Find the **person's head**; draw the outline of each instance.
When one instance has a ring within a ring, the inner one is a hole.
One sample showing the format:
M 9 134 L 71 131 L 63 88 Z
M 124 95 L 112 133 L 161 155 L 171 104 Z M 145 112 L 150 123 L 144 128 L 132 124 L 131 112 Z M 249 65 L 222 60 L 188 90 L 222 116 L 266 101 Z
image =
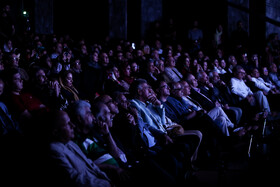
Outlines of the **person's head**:
M 113 123 L 112 124 L 113 120 L 113 116 L 110 111 L 110 110 L 106 104 L 100 101 L 95 102 L 92 106 L 92 114 L 93 114 L 95 118 L 97 123 L 99 122 L 103 122 L 107 124 L 109 128 L 112 127 Z
M 206 72 L 203 71 L 199 71 L 201 72 L 198 72 L 197 77 L 197 79 L 200 84 L 205 85 L 209 82 L 209 78 Z
M 128 109 L 130 105 L 129 100 L 128 102 L 127 98 L 124 93 L 119 91 L 115 91 L 112 95 L 112 97 L 119 107 L 124 109 Z
M 159 96 L 160 97 L 168 97 L 170 94 L 170 88 L 168 84 L 163 80 L 159 80 L 155 86 L 156 86 L 156 89 L 155 89 Z
M 21 92 L 19 91 L 23 90 L 23 80 L 21 76 L 20 72 L 17 68 L 13 68 L 6 72 L 7 75 L 6 76 L 7 84 L 12 92 Z
M 237 61 L 234 55 L 230 55 L 228 58 L 228 61 L 229 65 L 233 66 L 233 67 L 237 65 Z
M 175 67 L 176 65 L 175 59 L 171 56 L 167 57 L 167 58 L 165 63 L 166 67 Z
M 214 70 L 209 73 L 210 82 L 215 84 L 219 82 L 220 82 L 220 77 L 218 72 Z
M 58 141 L 63 143 L 67 143 L 68 142 L 74 138 L 74 129 L 75 125 L 71 122 L 70 118 L 67 112 L 61 110 L 59 111 L 52 111 L 47 115 L 46 119 L 48 123 L 49 124 L 45 124 L 48 125 L 49 131 L 52 141 Z
M 198 83 L 196 77 L 192 74 L 187 74 L 186 77 L 186 79 L 185 79 L 191 87 L 192 87 L 196 88 L 198 85 Z
M 80 58 L 74 58 L 73 62 L 71 64 L 71 68 L 74 70 L 79 71 L 83 68 L 82 67 Z
M 130 64 L 131 68 L 131 73 L 135 75 L 137 75 L 138 72 L 139 74 L 139 69 L 140 71 L 138 63 L 136 61 L 132 61 Z
M 18 68 L 19 66 L 20 54 L 17 54 L 13 52 L 9 55 L 8 60 L 8 65 L 7 63 L 8 67 L 13 68 Z
M 269 72 L 267 67 L 265 66 L 263 67 L 262 68 L 262 73 L 263 75 L 268 76 Z
M 242 80 L 243 80 L 246 75 L 246 73 L 242 66 L 239 66 L 239 65 L 235 67 L 234 70 L 234 75 L 237 79 Z
M 191 93 L 191 89 L 188 83 L 186 82 L 188 81 L 182 80 L 179 82 L 181 84 L 183 96 L 189 96 Z
M 150 85 L 149 85 L 145 79 L 143 79 L 139 78 L 132 82 L 131 86 L 130 84 L 129 92 L 132 98 L 135 98 L 140 100 L 144 102 L 146 102 L 148 99 L 152 94 L 151 89 L 152 89 Z
M 121 77 L 127 77 L 131 76 L 131 67 L 129 63 L 123 63 L 120 68 L 121 72 L 119 73 L 121 73 Z
M 260 76 L 260 74 L 258 68 L 253 68 L 251 72 L 251 76 L 257 78 L 261 77 Z
M 182 87 L 180 83 L 178 82 L 171 82 L 170 85 L 171 92 L 171 96 L 175 97 L 176 98 L 181 98 L 183 96 Z
M 219 63 L 221 68 L 225 69 L 227 65 L 225 60 L 224 59 L 220 59 L 220 63 Z
M 104 95 L 100 95 L 97 99 L 97 101 L 100 101 L 107 105 L 111 113 L 114 115 L 119 113 L 119 111 L 118 107 L 116 103 L 112 98 L 111 96 L 107 94 L 102 94 Z
M 94 119 L 94 118 L 91 111 L 91 104 L 88 102 L 84 100 L 77 100 L 79 101 L 75 101 L 72 105 L 72 111 L 71 116 L 73 120 L 77 126 L 77 128 L 81 130 L 87 128 L 85 129 L 90 129 L 93 127 Z
M 37 68 L 34 73 L 35 73 L 34 76 L 35 76 L 34 79 L 35 83 L 39 85 L 43 85 L 47 84 L 47 78 L 45 72 L 42 68 Z
M 60 80 L 61 80 L 62 84 L 68 87 L 72 87 L 73 85 L 73 76 L 72 71 L 68 70 L 64 71 L 62 71 L 59 76 Z
M 155 68 L 154 61 L 153 60 L 149 60 L 147 63 L 147 67 L 146 71 L 153 74 L 155 72 Z
M 275 73 L 277 73 L 278 69 L 277 70 L 277 65 L 274 63 L 273 62 L 270 66 L 270 70 L 269 68 L 270 72 Z
M 94 51 L 90 56 L 91 60 L 92 61 L 97 63 L 99 61 L 99 57 L 98 52 Z
M 160 72 L 164 72 L 165 67 L 164 62 L 164 60 L 160 59 L 156 64 L 156 66 L 159 70 Z
M 100 59 L 100 64 L 101 66 L 106 67 L 108 66 L 110 61 L 107 53 L 105 52 L 101 52 L 99 59 Z

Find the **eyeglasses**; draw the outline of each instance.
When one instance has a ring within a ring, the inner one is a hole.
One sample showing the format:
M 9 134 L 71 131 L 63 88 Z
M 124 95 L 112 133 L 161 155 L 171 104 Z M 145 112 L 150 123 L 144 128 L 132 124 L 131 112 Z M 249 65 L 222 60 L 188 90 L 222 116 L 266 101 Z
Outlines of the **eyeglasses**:
M 164 89 L 169 88 L 171 88 L 167 85 L 163 85 L 159 87 L 162 88 L 166 88 Z
M 247 74 L 244 72 L 238 72 L 238 74 Z
M 181 88 L 174 88 L 173 90 L 175 91 L 182 90 L 182 86 Z

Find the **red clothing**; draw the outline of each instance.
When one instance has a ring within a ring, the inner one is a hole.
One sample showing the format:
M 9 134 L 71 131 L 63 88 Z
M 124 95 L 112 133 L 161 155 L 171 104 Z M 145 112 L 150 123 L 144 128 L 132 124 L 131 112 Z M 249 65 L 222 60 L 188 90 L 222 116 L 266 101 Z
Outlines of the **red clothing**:
M 31 114 L 38 114 L 38 115 L 45 111 L 46 111 L 50 110 L 46 107 L 40 107 L 42 106 L 42 102 L 37 98 L 32 95 L 33 94 L 27 93 L 22 93 L 19 95 L 12 94 L 11 97 L 10 106 L 12 114 L 13 113 L 17 116 L 18 116 L 27 109 Z

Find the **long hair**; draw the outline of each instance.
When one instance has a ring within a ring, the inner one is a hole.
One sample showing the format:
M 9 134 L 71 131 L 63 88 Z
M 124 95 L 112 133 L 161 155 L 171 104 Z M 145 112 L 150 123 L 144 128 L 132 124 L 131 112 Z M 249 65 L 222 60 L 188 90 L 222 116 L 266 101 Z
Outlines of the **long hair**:
M 63 80 L 66 78 L 67 74 L 71 73 L 73 72 L 69 70 L 65 70 L 67 71 L 62 72 L 61 76 L 59 76 L 58 80 L 62 88 L 72 93 L 74 97 L 75 102 L 76 101 L 79 100 L 79 95 L 78 97 L 79 92 L 78 91 L 74 86 L 70 87 L 65 85 Z

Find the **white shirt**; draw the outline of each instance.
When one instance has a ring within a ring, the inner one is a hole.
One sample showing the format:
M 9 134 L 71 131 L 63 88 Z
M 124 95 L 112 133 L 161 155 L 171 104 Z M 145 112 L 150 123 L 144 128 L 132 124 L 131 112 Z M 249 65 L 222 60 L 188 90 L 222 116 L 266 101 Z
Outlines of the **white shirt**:
M 258 78 L 252 77 L 252 81 L 254 82 L 256 87 L 267 92 L 269 92 L 271 88 L 266 85 L 264 80 L 260 77 Z
M 234 77 L 232 77 L 230 83 L 231 81 L 231 92 L 241 97 L 241 99 L 243 99 L 247 97 L 248 95 L 252 95 L 254 93 L 251 90 L 246 84 L 243 80 L 240 80 Z

